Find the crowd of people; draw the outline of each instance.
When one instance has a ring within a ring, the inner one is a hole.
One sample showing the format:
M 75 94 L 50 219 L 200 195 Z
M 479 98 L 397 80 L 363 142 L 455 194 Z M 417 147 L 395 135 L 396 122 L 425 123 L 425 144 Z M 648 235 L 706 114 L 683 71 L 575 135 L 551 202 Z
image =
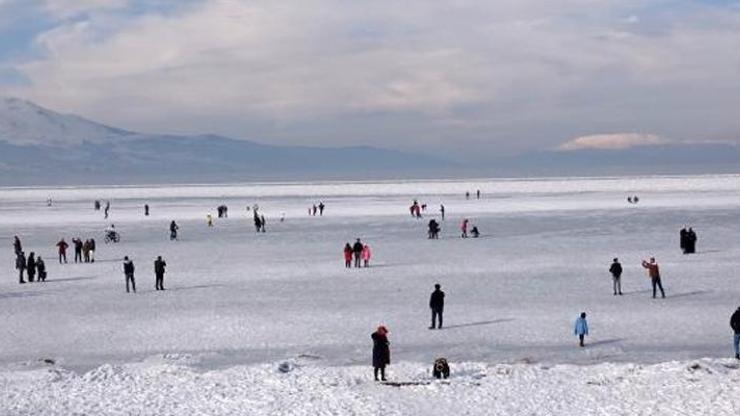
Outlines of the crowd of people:
M 15 266 L 19 274 L 19 283 L 34 282 L 44 282 L 47 277 L 45 262 L 33 252 L 26 256 L 19 237 L 15 236 L 13 243 L 16 259 Z M 373 342 L 372 360 L 375 380 L 386 381 L 386 368 L 390 363 L 390 353 L 389 330 L 385 325 L 381 325 L 370 335 Z M 369 268 L 372 253 L 369 245 L 357 238 L 354 244 L 346 243 L 343 250 L 343 256 L 346 268 Z M 442 329 L 446 293 L 441 288 L 441 284 L 436 283 L 429 299 L 431 318 L 430 330 Z M 83 239 L 76 237 L 71 240 L 74 251 L 74 263 L 90 263 L 95 262 L 96 243 L 94 238 Z M 656 299 L 659 291 L 662 299 L 666 297 L 661 278 L 660 268 L 654 256 L 640 262 L 651 282 L 652 298 Z M 615 256 L 608 270 L 612 278 L 612 287 L 614 296 L 622 296 L 622 276 L 625 270 Z M 684 254 L 696 253 L 697 234 L 693 229 L 684 227 L 680 232 L 680 248 Z M 133 260 L 127 254 L 122 263 L 126 292 L 136 292 L 135 267 Z M 164 281 L 167 264 L 161 256 L 157 256 L 153 266 L 155 290 L 160 291 L 165 290 Z M 574 325 L 574 333 L 578 338 L 578 346 L 585 347 L 585 339 L 589 332 L 586 312 L 582 312 L 577 318 Z M 734 333 L 733 344 L 736 358 L 740 359 L 740 306 L 732 315 L 730 325 Z M 477 226 L 471 226 L 469 219 L 463 218 L 460 224 L 460 234 L 462 238 L 479 237 L 480 233 Z M 251 211 L 256 232 L 266 233 L 266 221 L 264 215 L 260 214 L 259 208 L 256 204 Z M 63 237 L 56 244 L 60 264 L 67 263 L 67 250 L 70 246 Z M 441 227 L 435 218 L 430 218 L 428 225 L 428 239 L 438 239 Z M 427 206 L 414 200 L 409 210 L 412 217 L 420 219 Z M 309 216 L 323 216 L 325 206 L 322 201 L 309 207 Z M 170 240 L 177 240 L 179 227 L 174 220 L 169 224 Z M 225 204 L 217 207 L 218 218 L 226 218 L 228 209 Z M 118 234 L 112 224 L 106 231 L 106 242 L 112 233 Z M 213 226 L 213 217 L 208 213 L 206 222 L 209 227 Z M 440 204 L 441 221 L 445 219 L 445 206 Z M 104 211 L 107 219 L 111 203 L 106 201 Z M 149 216 L 149 204 L 144 204 L 144 215 Z M 101 210 L 101 201 L 95 200 L 95 210 Z M 631 203 L 637 203 L 639 199 L 631 196 L 627 199 Z M 476 198 L 480 199 L 481 193 L 477 189 Z M 466 192 L 466 198 L 470 199 L 470 192 Z

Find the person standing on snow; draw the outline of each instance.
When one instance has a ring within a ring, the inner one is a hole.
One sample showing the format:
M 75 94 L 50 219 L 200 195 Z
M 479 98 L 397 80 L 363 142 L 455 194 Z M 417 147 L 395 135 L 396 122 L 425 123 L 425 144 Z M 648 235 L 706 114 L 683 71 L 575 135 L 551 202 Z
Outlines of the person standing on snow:
M 322 216 L 323 216 L 323 211 L 324 213 L 325 206 L 323 202 L 324 201 L 321 201 L 318 206 L 319 210 L 319 215 Z
M 609 270 L 612 276 L 613 280 L 613 287 L 614 295 L 622 295 L 621 286 L 621 277 L 623 270 L 621 265 L 618 260 L 618 258 L 614 258 Z
M 207 225 L 209 228 L 213 226 L 213 218 L 211 214 L 209 214 L 211 213 L 207 214 Z
M 56 245 L 58 249 L 59 261 L 61 265 L 62 261 L 66 264 L 67 262 L 66 251 L 69 245 L 66 242 L 63 237 Z
M 74 262 L 76 263 L 81 262 L 83 261 L 82 254 L 83 242 L 78 238 L 73 238 L 72 240 L 74 247 Z
M 16 259 L 15 267 L 19 272 L 19 281 L 20 285 L 25 283 L 24 278 L 24 272 L 27 266 L 27 262 L 24 254 L 22 251 L 17 254 Z
M 40 256 L 36 258 L 36 266 L 38 278 L 38 282 L 45 282 L 47 276 L 46 271 L 45 264 L 42 258 Z
M 165 272 L 166 263 L 161 256 L 158 256 L 154 263 L 155 279 L 155 290 L 165 290 L 163 286 L 163 280 Z
M 170 240 L 177 240 L 177 236 L 179 228 L 175 221 L 173 221 L 175 220 L 171 221 L 169 229 L 170 229 Z
M 586 319 L 586 313 L 582 312 L 575 322 L 575 327 L 574 332 L 579 338 L 579 343 L 580 347 L 584 347 L 584 340 L 585 336 L 589 334 L 588 325 Z
M 734 337 L 733 342 L 735 354 L 736 359 L 740 360 L 740 307 L 738 307 L 731 317 L 730 325 L 734 332 Z
M 94 238 L 90 238 L 89 243 L 89 250 L 90 262 L 94 263 L 95 261 L 96 242 L 95 242 Z
M 463 238 L 467 238 L 468 236 L 467 232 L 468 224 L 468 219 L 464 219 L 461 224 L 460 228 L 461 232 L 461 237 Z
M 18 236 L 14 236 L 14 243 L 13 241 L 14 252 L 16 256 L 23 251 L 21 242 Z
M 129 281 L 134 293 L 136 293 L 135 284 L 134 274 L 135 268 L 134 263 L 130 260 L 128 256 L 124 256 L 123 269 L 125 277 L 126 285 L 126 292 L 129 293 Z
M 146 203 L 144 206 L 144 214 L 145 216 L 149 216 L 150 212 L 148 203 L 147 205 Z
M 688 235 L 687 237 L 688 232 L 686 228 L 687 227 L 685 227 L 680 230 L 679 234 L 680 238 L 680 247 L 683 254 L 687 254 L 687 245 Z
M 360 239 L 358 238 L 352 247 L 355 261 L 355 267 L 357 268 L 361 267 L 361 255 L 364 247 Z
M 352 262 L 353 250 L 351 245 L 347 242 L 344 248 L 343 252 L 345 263 L 345 267 L 347 268 L 351 268 Z
M 687 232 L 686 251 L 687 254 L 692 254 L 696 253 L 696 248 L 697 236 L 693 229 L 690 227 Z
M 371 256 L 371 251 L 369 245 L 365 244 L 361 253 L 361 258 L 365 267 L 369 267 L 369 263 Z
M 439 318 L 439 324 L 437 329 L 441 329 L 443 325 L 443 317 L 444 303 L 445 293 L 441 289 L 441 284 L 435 284 L 435 289 L 432 293 L 430 297 L 429 305 L 431 312 L 432 317 L 430 329 L 435 329 L 436 323 L 436 319 Z
M 386 382 L 385 367 L 390 364 L 390 352 L 389 343 L 387 335 L 389 332 L 386 327 L 381 325 L 377 329 L 374 333 L 370 334 L 373 341 L 372 360 L 373 364 L 375 381 L 378 381 L 378 375 L 380 372 L 381 380 Z
M 28 279 L 28 282 L 34 282 L 36 273 L 36 266 L 35 253 L 31 252 L 28 257 L 26 267 L 26 271 Z
M 443 204 L 440 205 L 441 220 L 444 221 L 445 219 L 445 208 Z
M 648 275 L 651 279 L 653 294 L 653 298 L 656 298 L 656 287 L 660 289 L 663 298 L 665 298 L 665 293 L 662 286 L 661 278 L 660 274 L 659 267 L 654 257 L 651 257 L 649 263 L 644 260 L 642 262 L 642 266 L 648 271 Z

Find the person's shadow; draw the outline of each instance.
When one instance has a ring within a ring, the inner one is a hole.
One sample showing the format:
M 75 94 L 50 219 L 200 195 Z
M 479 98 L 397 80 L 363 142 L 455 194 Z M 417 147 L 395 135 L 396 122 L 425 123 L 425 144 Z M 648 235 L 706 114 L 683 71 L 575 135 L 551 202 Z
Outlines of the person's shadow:
M 503 318 L 501 319 L 491 320 L 485 321 L 481 321 L 468 323 L 451 325 L 447 326 L 443 326 L 442 329 L 452 329 L 468 327 L 479 326 L 490 325 L 495 324 L 512 321 L 515 319 L 513 318 Z

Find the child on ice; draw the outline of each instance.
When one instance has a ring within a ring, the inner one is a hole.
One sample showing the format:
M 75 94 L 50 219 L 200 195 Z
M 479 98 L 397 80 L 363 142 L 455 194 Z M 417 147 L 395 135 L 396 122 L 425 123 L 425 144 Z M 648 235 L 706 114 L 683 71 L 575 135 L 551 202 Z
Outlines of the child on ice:
M 580 347 L 584 347 L 584 338 L 588 333 L 588 325 L 586 319 L 586 314 L 584 311 L 580 316 L 575 322 L 575 327 L 574 332 L 579 338 L 579 343 Z

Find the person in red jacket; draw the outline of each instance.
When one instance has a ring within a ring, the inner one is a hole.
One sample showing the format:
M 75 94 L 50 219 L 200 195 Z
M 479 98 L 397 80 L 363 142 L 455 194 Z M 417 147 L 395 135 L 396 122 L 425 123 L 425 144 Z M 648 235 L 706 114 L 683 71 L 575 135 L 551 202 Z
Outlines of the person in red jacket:
M 352 264 L 353 251 L 352 246 L 348 243 L 346 243 L 343 252 L 345 263 L 345 267 L 347 268 L 351 268 Z
M 68 242 L 67 244 L 63 237 L 56 245 L 58 247 L 59 261 L 60 265 L 62 262 L 67 263 L 66 252 L 67 248 L 69 247 Z
M 648 276 L 651 278 L 653 294 L 653 298 L 656 298 L 656 287 L 660 289 L 663 298 L 665 298 L 665 293 L 662 285 L 659 267 L 654 257 L 650 257 L 650 262 L 643 260 L 642 265 L 648 272 Z

